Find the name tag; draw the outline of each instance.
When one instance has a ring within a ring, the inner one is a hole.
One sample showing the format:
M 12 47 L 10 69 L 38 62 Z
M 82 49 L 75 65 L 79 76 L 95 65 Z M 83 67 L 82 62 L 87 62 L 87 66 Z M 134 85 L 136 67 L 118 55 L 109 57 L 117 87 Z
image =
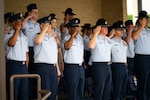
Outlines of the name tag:
M 29 27 L 29 29 L 34 29 L 31 27 Z
M 118 46 L 118 44 L 114 44 L 114 46 Z

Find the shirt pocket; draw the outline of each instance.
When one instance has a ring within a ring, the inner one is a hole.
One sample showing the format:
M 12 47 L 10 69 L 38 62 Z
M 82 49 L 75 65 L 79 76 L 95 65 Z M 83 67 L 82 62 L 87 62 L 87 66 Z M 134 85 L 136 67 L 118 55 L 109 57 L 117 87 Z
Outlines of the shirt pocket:
M 44 37 L 44 41 L 48 41 L 48 37 Z
M 117 54 L 120 50 L 119 44 L 114 44 L 113 47 L 114 50 Z

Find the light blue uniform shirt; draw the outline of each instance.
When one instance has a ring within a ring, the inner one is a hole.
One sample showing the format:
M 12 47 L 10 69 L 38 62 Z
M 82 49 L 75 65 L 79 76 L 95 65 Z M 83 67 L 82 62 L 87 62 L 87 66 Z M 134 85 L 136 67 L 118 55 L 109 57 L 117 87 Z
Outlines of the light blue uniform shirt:
M 69 32 L 68 28 L 66 26 L 64 33 L 61 33 L 61 40 L 64 40 L 65 37 Z M 63 23 L 59 26 L 63 26 L 65 24 Z
M 24 26 L 23 31 L 23 33 L 27 36 L 28 40 L 28 45 L 29 47 L 33 47 L 34 43 L 33 42 L 33 38 L 35 34 L 40 33 L 40 27 L 39 23 L 35 22 L 37 23 L 32 23 L 29 19 Z
M 59 29 L 57 28 L 55 28 L 54 31 L 58 36 L 61 41 L 61 33 Z
M 82 36 L 79 34 L 77 35 L 73 42 L 72 46 L 69 50 L 65 50 L 64 47 L 64 43 L 70 39 L 71 35 L 69 34 L 66 36 L 65 37 L 63 41 L 62 40 L 62 45 L 64 56 L 64 62 L 67 63 L 79 64 L 83 63 L 83 59 L 84 45 Z
M 5 35 L 5 44 L 7 56 L 7 59 L 11 60 L 22 61 L 26 61 L 26 54 L 28 51 L 28 40 L 26 36 L 21 32 L 19 36 L 17 37 L 17 41 L 15 45 L 13 46 L 15 47 L 8 46 L 8 42 L 11 37 L 13 36 L 14 32 L 14 30 L 12 30 L 8 33 L 10 34 Z
M 41 44 L 37 45 L 35 43 L 34 48 L 34 63 L 40 63 L 55 64 L 57 61 L 58 55 L 58 51 L 57 47 L 58 49 L 57 44 L 55 38 L 51 35 L 45 34 L 44 38 Z M 37 35 L 39 34 L 35 35 L 35 38 Z
M 132 37 L 130 37 L 130 42 L 128 44 L 127 53 L 127 57 L 132 58 L 134 58 L 135 54 L 135 50 L 134 52 L 135 47 L 134 40 L 133 41 Z M 124 39 L 127 35 L 127 33 L 125 33 L 125 36 Z
M 122 40 L 118 40 L 118 39 L 114 37 L 111 39 L 112 47 L 112 53 L 111 51 L 112 55 L 112 64 L 113 62 L 116 63 L 126 63 L 127 59 L 127 44 L 124 40 L 120 39 Z
M 103 38 L 99 35 L 98 35 L 95 48 L 91 50 L 91 55 L 92 59 L 91 57 L 93 63 L 94 62 L 110 62 L 111 58 L 111 43 L 110 39 L 106 36 L 107 37 Z
M 147 29 L 143 29 L 140 34 L 140 35 L 136 41 L 135 42 L 135 54 L 149 55 L 150 55 L 150 29 L 146 28 Z
M 88 51 L 90 51 L 89 46 L 88 48 L 88 43 L 90 39 L 91 38 L 86 35 L 85 34 L 83 38 L 84 42 L 84 49 Z

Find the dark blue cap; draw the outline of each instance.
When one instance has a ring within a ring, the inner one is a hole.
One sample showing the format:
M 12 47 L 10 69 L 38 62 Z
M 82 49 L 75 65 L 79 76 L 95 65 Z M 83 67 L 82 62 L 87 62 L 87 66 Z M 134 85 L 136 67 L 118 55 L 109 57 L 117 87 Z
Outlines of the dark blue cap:
M 84 26 L 80 26 L 84 29 L 92 29 L 91 24 L 89 23 L 85 23 Z
M 149 18 L 146 11 L 140 11 L 138 15 L 138 19 L 147 18 Z
M 96 25 L 96 26 L 100 26 L 107 27 L 108 25 L 106 20 L 102 18 L 101 18 L 97 20 Z
M 4 14 L 4 19 L 6 19 L 11 17 L 15 14 L 13 12 L 9 12 Z
M 133 21 L 132 20 L 129 20 L 125 21 L 125 26 L 127 27 L 129 25 L 133 25 Z
M 71 19 L 73 20 L 69 20 L 71 21 L 64 26 L 69 27 L 79 27 L 78 23 L 79 25 L 80 23 L 80 19 L 76 18 Z
M 18 20 L 22 20 L 23 18 L 23 14 L 22 13 L 18 13 L 14 15 L 9 18 L 9 22 L 12 22 Z
M 37 7 L 35 3 L 31 3 L 33 4 L 29 4 L 27 7 L 27 11 L 31 11 L 33 9 L 37 9 Z
M 57 16 L 53 13 L 52 12 L 49 16 L 51 17 L 51 20 L 56 19 L 57 19 Z
M 47 16 L 45 17 L 41 18 L 37 21 L 41 24 L 42 23 L 47 23 L 51 24 L 51 17 Z
M 67 14 L 72 15 L 77 15 L 75 14 L 74 14 L 72 8 L 67 8 L 65 12 L 62 12 L 66 15 Z
M 121 30 L 125 29 L 125 26 L 123 25 L 123 21 L 118 21 L 113 24 L 113 28 L 117 30 Z

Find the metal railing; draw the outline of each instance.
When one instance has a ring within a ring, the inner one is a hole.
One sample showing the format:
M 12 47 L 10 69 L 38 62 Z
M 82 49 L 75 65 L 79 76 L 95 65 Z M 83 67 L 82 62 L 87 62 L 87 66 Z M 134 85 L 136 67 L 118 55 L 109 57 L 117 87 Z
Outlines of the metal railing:
M 38 100 L 46 100 L 51 94 L 52 93 L 48 90 L 42 90 L 41 87 L 41 77 L 37 74 L 15 74 L 17 75 L 12 75 L 10 78 L 10 100 L 14 100 L 14 79 L 17 78 L 36 78 L 37 80 L 37 92 Z M 41 95 L 42 93 L 43 97 L 41 99 Z

